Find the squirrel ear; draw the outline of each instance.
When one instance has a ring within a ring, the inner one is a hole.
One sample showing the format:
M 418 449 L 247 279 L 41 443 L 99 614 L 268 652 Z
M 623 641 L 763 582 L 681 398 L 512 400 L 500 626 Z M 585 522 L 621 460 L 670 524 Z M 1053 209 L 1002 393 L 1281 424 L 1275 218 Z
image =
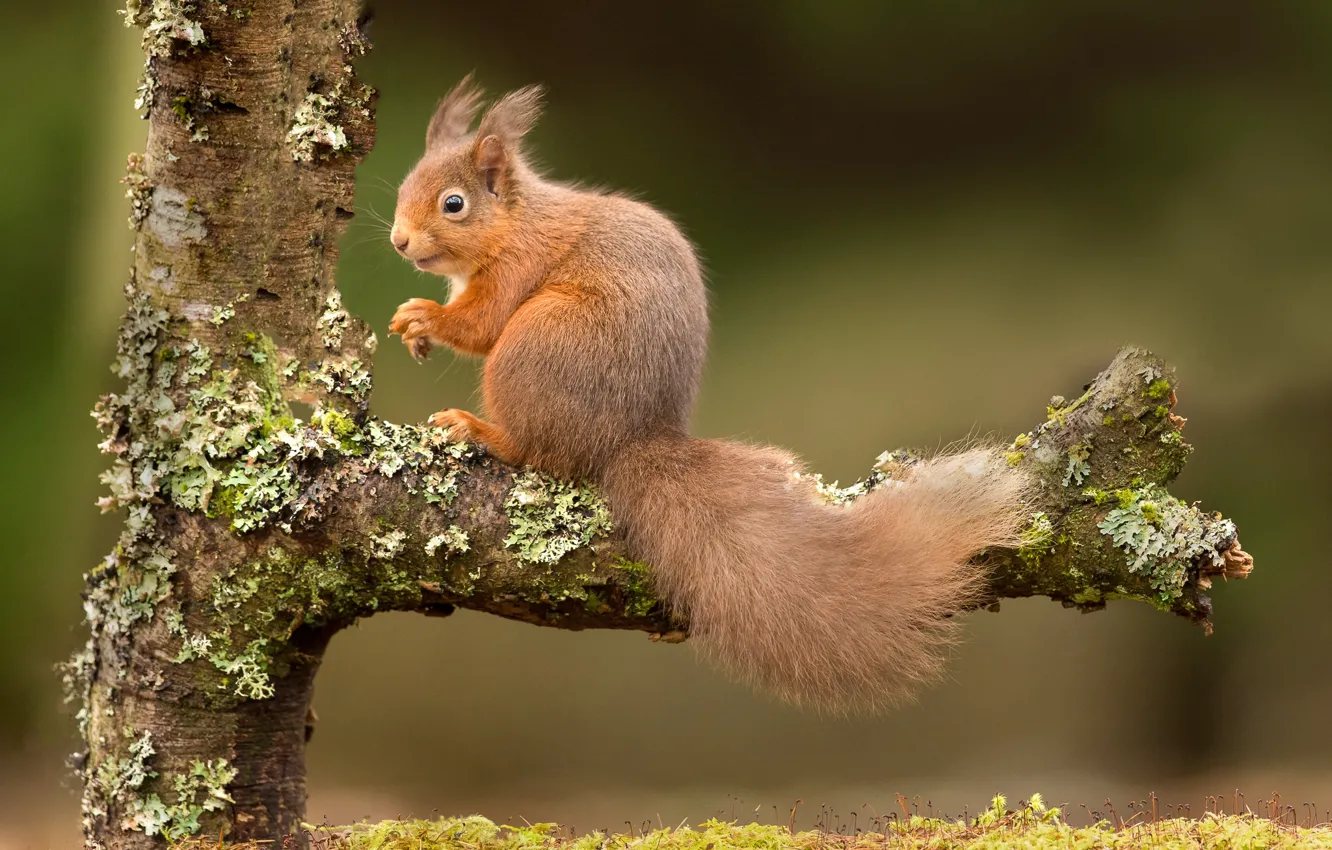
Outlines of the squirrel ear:
M 467 133 L 484 93 L 473 81 L 473 74 L 469 72 L 460 82 L 441 99 L 427 129 L 426 144 L 427 150 L 452 141 L 463 136 Z
M 481 139 L 491 135 L 497 136 L 506 145 L 516 147 L 519 140 L 535 126 L 541 112 L 543 89 L 540 85 L 531 85 L 506 94 L 491 106 L 478 126 L 477 137 Z
M 475 161 L 487 191 L 492 195 L 498 197 L 508 172 L 509 156 L 501 139 L 494 134 L 483 136 L 478 132 L 478 138 L 474 148 Z

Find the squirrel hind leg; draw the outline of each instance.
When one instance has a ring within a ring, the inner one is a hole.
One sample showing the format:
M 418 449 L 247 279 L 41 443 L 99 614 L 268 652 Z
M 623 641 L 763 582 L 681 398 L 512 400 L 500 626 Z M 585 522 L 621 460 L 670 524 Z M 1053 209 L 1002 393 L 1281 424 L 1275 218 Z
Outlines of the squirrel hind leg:
M 470 412 L 457 409 L 445 409 L 429 416 L 428 424 L 433 427 L 448 429 L 450 438 L 458 442 L 471 442 L 482 448 L 489 454 L 507 464 L 516 466 L 524 464 L 524 454 L 518 448 L 506 431 L 498 425 L 481 419 Z

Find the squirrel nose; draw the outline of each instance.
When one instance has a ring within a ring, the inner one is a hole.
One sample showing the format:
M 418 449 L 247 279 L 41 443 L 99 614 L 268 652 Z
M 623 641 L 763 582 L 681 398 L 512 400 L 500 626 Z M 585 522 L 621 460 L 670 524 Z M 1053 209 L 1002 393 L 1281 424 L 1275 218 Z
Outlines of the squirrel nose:
M 410 237 L 401 231 L 395 226 L 390 233 L 390 240 L 397 251 L 401 252 L 405 252 L 409 245 L 410 241 Z

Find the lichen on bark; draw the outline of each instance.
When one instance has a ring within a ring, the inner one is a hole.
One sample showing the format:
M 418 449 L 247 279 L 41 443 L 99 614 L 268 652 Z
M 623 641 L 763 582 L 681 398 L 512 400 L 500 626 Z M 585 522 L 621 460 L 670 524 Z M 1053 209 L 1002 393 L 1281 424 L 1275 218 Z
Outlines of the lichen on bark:
M 307 0 L 290 12 L 256 3 L 242 14 L 219 4 L 157 0 L 130 8 L 129 19 L 146 28 L 148 140 L 146 153 L 132 158 L 128 183 L 137 242 L 115 372 L 124 384 L 94 411 L 111 461 L 103 510 L 123 512 L 126 526 L 114 551 L 88 574 L 83 606 L 91 637 L 64 671 L 87 750 L 74 759 L 84 784 L 84 824 L 90 847 L 149 847 L 203 831 L 240 841 L 277 839 L 295 830 L 305 809 L 304 754 L 312 682 L 332 633 L 380 610 L 407 610 L 440 615 L 465 607 L 545 626 L 642 630 L 673 643 L 685 630 L 651 594 L 651 566 L 632 559 L 594 487 L 510 468 L 438 430 L 391 423 L 368 415 L 374 333 L 344 309 L 333 279 L 338 239 L 352 213 L 353 168 L 373 142 L 372 98 L 352 67 L 366 47 L 352 0 Z M 1175 377 L 1156 357 L 1129 349 L 1074 402 L 1054 401 L 1042 425 L 1014 441 L 1007 460 L 1031 467 L 1041 482 L 1026 543 L 1020 549 L 985 553 L 993 598 L 1042 594 L 1085 608 L 1131 597 L 1206 623 L 1210 578 L 1242 575 L 1249 566 L 1230 523 L 1172 499 L 1164 489 L 1189 454 L 1174 407 Z M 881 455 L 866 479 L 846 488 L 814 482 L 834 507 L 906 473 L 917 456 L 896 451 Z M 206 139 L 172 107 L 206 90 L 211 105 Z M 311 406 L 307 422 L 293 414 L 295 401 Z M 307 108 L 316 79 L 319 110 Z

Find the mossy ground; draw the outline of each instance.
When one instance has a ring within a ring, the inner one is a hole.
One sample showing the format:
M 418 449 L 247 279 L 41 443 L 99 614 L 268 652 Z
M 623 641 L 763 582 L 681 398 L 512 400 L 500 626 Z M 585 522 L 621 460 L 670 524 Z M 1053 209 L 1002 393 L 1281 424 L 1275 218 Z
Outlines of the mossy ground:
M 695 828 L 661 828 L 609 835 L 597 832 L 576 836 L 552 824 L 499 826 L 482 817 L 392 821 L 341 828 L 321 827 L 308 831 L 312 850 L 874 850 L 878 848 L 1089 848 L 1332 848 L 1332 825 L 1300 826 L 1287 808 L 1287 818 L 1271 818 L 1249 813 L 1239 815 L 1208 813 L 1198 818 L 1152 818 L 1144 812 L 1126 821 L 1101 821 L 1089 826 L 1071 827 L 1061 809 L 1046 806 L 1037 794 L 1014 810 L 1008 810 L 1003 797 L 996 797 L 991 807 L 977 816 L 963 820 L 913 815 L 874 820 L 866 831 L 850 828 L 793 832 L 784 825 L 740 824 L 711 820 Z M 197 839 L 179 846 L 180 850 L 259 850 L 260 844 L 223 844 Z

